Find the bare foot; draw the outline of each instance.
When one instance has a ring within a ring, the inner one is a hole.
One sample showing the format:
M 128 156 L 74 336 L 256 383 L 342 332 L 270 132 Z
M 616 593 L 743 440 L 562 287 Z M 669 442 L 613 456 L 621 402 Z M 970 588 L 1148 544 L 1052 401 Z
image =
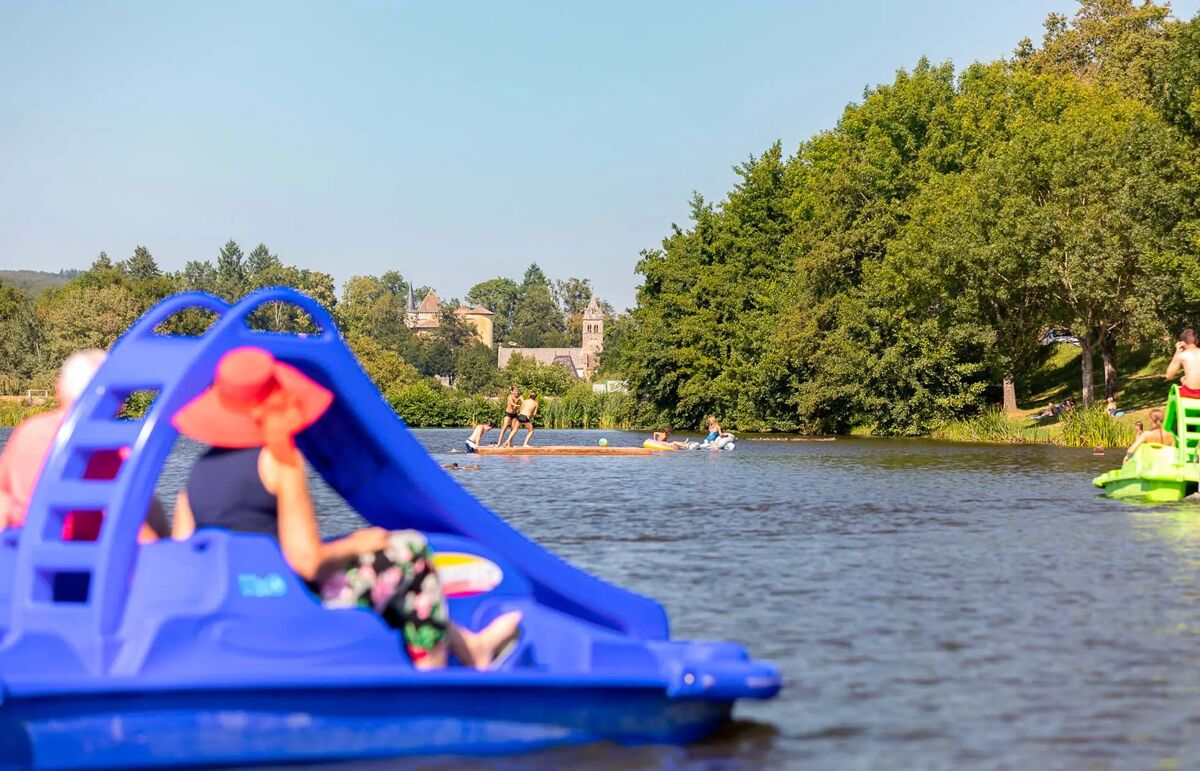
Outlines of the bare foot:
M 497 651 L 504 643 L 517 634 L 522 616 L 521 611 L 514 611 L 499 616 L 483 629 L 476 633 L 463 629 L 459 630 L 463 649 L 466 659 L 464 663 L 478 670 L 486 670 L 491 664 Z

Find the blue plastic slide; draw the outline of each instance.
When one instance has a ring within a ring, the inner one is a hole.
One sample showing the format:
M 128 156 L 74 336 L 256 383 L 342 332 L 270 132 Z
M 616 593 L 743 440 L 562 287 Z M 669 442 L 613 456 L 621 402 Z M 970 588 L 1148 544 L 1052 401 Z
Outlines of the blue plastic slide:
M 504 523 L 445 473 L 397 418 L 346 347 L 329 316 L 315 301 L 287 288 L 256 291 L 233 307 L 208 294 L 179 294 L 155 306 L 122 337 L 60 430 L 22 529 L 0 533 L 0 765 L 65 768 L 305 761 L 437 753 L 492 754 L 604 739 L 626 742 L 686 742 L 703 737 L 728 718 L 736 698 L 772 698 L 780 688 L 779 672 L 733 643 L 672 641 L 661 605 L 597 579 L 552 555 Z M 172 414 L 209 385 L 217 361 L 227 350 L 244 345 L 260 346 L 334 391 L 334 406 L 297 440 L 309 462 L 367 521 L 389 529 L 415 528 L 430 535 L 455 622 L 476 630 L 510 609 L 524 612 L 519 648 L 493 672 L 461 667 L 419 672 L 410 665 L 397 633 L 367 610 L 324 610 L 289 569 L 273 538 L 202 529 L 188 541 L 136 545 L 137 530 L 176 435 Z M 270 301 L 302 307 L 320 331 L 310 335 L 256 332 L 246 325 L 251 312 Z M 194 306 L 219 314 L 218 320 L 199 338 L 156 332 L 167 318 Z M 85 480 L 83 472 L 92 453 L 126 447 L 131 451 L 114 480 Z M 100 512 L 103 524 L 96 541 L 62 541 L 64 517 L 79 511 Z M 139 421 L 118 417 L 127 396 L 142 391 L 156 392 L 152 405 Z

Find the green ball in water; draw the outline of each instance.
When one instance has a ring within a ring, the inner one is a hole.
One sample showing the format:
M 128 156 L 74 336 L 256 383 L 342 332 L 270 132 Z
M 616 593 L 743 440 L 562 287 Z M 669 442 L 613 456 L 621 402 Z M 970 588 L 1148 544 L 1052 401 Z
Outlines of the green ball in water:
M 606 438 L 601 438 L 599 441 L 599 446 L 604 447 L 608 446 L 608 442 Z

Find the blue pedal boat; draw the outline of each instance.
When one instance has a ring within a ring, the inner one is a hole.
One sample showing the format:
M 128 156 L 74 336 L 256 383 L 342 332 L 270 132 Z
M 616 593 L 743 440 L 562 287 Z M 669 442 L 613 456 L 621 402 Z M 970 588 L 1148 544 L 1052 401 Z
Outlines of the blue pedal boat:
M 21 529 L 0 533 L 0 764 L 48 768 L 239 764 L 434 754 L 487 755 L 601 740 L 629 743 L 684 743 L 702 738 L 728 719 L 737 698 L 771 699 L 782 686 L 779 671 L 732 642 L 672 641 L 662 605 L 593 577 L 539 547 L 493 514 L 445 473 L 383 400 L 318 303 L 290 289 L 270 287 L 232 306 L 206 293 L 177 294 L 154 307 L 123 336 L 63 424 Z M 455 622 L 476 630 L 501 613 L 519 609 L 524 615 L 518 648 L 492 672 L 458 667 L 418 672 L 405 657 L 398 635 L 371 612 L 323 609 L 287 566 L 273 538 L 204 529 L 186 541 L 136 545 L 137 530 L 176 435 L 169 417 L 206 387 L 222 353 L 247 344 L 265 348 L 335 392 L 333 407 L 297 440 L 309 462 L 368 522 L 390 529 L 417 528 L 431 537 Z M 308 335 L 254 332 L 246 322 L 253 311 L 272 301 L 294 304 L 308 313 L 318 331 Z M 160 334 L 161 322 L 193 307 L 216 313 L 218 319 L 198 338 Z M 102 525 L 96 541 L 63 541 L 63 519 L 77 511 L 102 512 Z M 91 453 L 129 447 L 129 455 L 112 481 L 83 479 Z M 130 393 L 158 392 L 143 419 L 120 420 L 120 408 Z

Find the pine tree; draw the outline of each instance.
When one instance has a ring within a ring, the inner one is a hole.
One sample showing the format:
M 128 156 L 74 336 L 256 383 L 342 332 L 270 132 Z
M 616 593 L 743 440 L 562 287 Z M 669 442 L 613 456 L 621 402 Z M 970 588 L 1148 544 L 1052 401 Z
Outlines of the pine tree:
M 140 281 L 148 280 L 160 277 L 162 273 L 153 257 L 146 247 L 140 245 L 135 248 L 134 253 L 122 266 L 125 273 L 133 279 Z

